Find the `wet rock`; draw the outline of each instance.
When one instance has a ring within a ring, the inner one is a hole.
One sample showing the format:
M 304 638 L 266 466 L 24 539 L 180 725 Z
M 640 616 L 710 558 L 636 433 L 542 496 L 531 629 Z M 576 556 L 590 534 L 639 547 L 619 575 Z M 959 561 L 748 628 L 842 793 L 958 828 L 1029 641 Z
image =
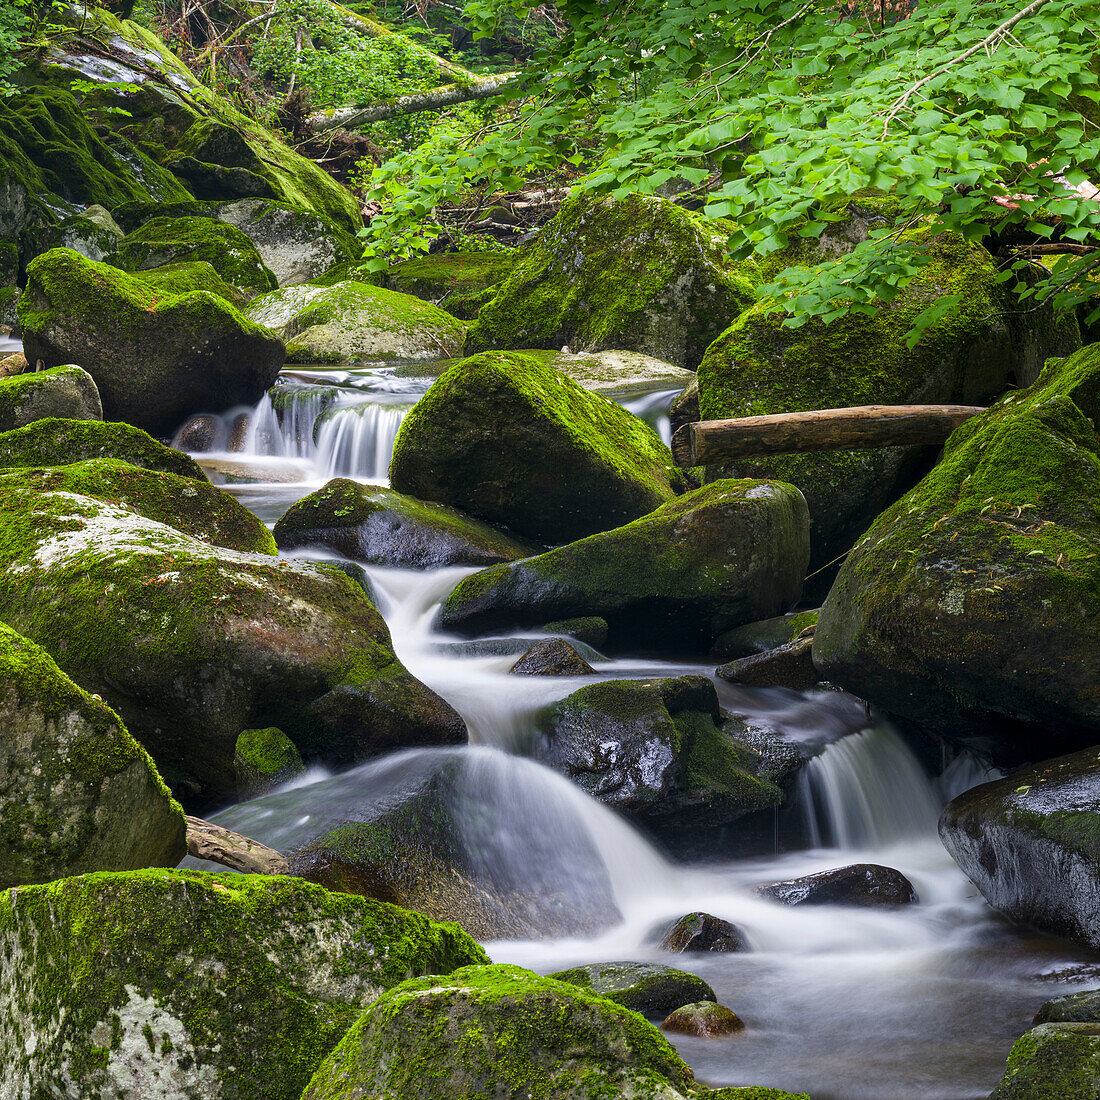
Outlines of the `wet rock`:
M 570 644 L 562 639 L 549 639 L 537 642 L 519 658 L 509 671 L 517 675 L 556 676 L 569 676 L 592 675 L 596 671 L 577 652 Z
M 990 1100 L 1086 1100 L 1100 1094 L 1100 1023 L 1047 1023 L 1031 1029 L 1017 1041 L 1008 1057 L 1005 1075 L 991 1093 Z
M 447 973 L 457 967 L 487 961 L 483 951 L 460 929 L 363 898 L 335 894 L 291 878 L 162 870 L 87 875 L 0 894 L 0 949 L 11 964 L 0 971 L 0 1053 L 7 1087 L 16 1095 L 32 1095 L 53 1081 L 65 1094 L 96 1100 L 140 1094 L 214 1100 L 233 1094 L 243 1100 L 297 1100 L 316 1067 L 367 1004 L 411 975 Z
M 291 740 L 277 727 L 242 731 L 236 742 L 234 760 L 238 797 L 244 801 L 267 793 L 303 773 L 305 769 L 297 749 Z
M 1060 361 L 1051 361 L 1034 387 L 1011 395 L 952 433 L 940 464 L 915 489 L 877 519 L 846 560 L 822 609 L 814 640 L 814 663 L 824 678 L 944 736 L 1003 736 L 1006 717 L 1016 729 L 1035 728 L 1032 757 L 1095 742 L 1100 728 L 1100 510 L 1100 443 L 1089 419 L 1100 416 L 1100 344 Z
M 701 1002 L 717 1002 L 714 992 L 704 980 L 688 972 L 658 964 L 631 962 L 613 962 L 587 965 L 557 972 L 550 977 L 584 989 L 629 1008 L 651 1019 L 661 1020 L 680 1007 Z
M 349 558 L 366 563 L 403 568 L 422 569 L 456 565 L 487 565 L 520 559 L 538 551 L 534 547 L 451 508 L 415 499 L 387 488 L 338 478 L 293 505 L 276 524 L 274 531 L 278 546 L 287 550 L 309 545 L 325 546 Z
M 708 1091 L 704 1094 L 707 1100 L 812 1100 L 808 1094 L 792 1094 L 782 1090 L 759 1086 L 750 1086 L 746 1087 L 727 1087 Z
M 596 614 L 609 622 L 610 644 L 616 648 L 650 646 L 661 651 L 705 652 L 722 631 L 789 607 L 799 596 L 808 552 L 808 520 L 801 494 L 790 486 L 770 482 L 722 481 L 680 496 L 640 519 L 516 563 L 498 566 L 460 581 L 439 612 L 442 627 L 466 634 L 531 627 L 553 619 Z
M 698 953 L 709 952 L 726 953 L 750 951 L 751 947 L 745 934 L 736 925 L 707 913 L 695 912 L 680 918 L 663 937 L 659 945 L 661 949 L 678 953 Z
M 1100 989 L 1083 991 L 1047 1001 L 1040 1007 L 1033 1020 L 1033 1024 L 1056 1023 L 1093 1023 L 1100 1024 Z
M 755 264 L 731 264 L 720 229 L 668 200 L 654 196 L 632 195 L 620 200 L 580 194 L 569 199 L 526 249 L 493 298 L 483 305 L 470 335 L 473 348 L 614 348 L 635 351 L 693 370 L 707 345 L 753 301 L 758 275 Z
M 687 384 L 694 379 L 694 373 L 660 359 L 634 351 L 612 350 L 576 352 L 553 350 L 521 349 L 520 353 L 533 358 L 554 370 L 566 375 L 589 391 L 621 393 L 652 390 L 660 388 L 671 390 Z
M 738 659 L 719 667 L 715 674 L 728 682 L 759 687 L 781 687 L 797 690 L 808 690 L 814 687 L 819 679 L 812 660 L 812 648 L 813 642 L 812 633 L 769 651 Z
M 888 867 L 872 864 L 857 864 L 759 886 L 755 890 L 760 895 L 790 906 L 810 905 L 896 906 L 916 903 L 918 899 L 912 884 L 901 872 Z
M 0 380 L 0 431 L 5 432 L 24 427 L 36 421 L 51 418 L 82 420 L 102 420 L 103 412 L 97 387 L 90 375 L 78 366 L 65 365 L 46 370 L 21 374 Z
M 852 312 L 826 325 L 814 317 L 799 328 L 783 327 L 784 312 L 768 312 L 761 304 L 749 310 L 708 347 L 698 370 L 700 415 L 707 420 L 872 404 L 955 403 L 986 406 L 1012 386 L 1033 383 L 1046 357 L 1069 354 L 1081 345 L 1074 318 L 1056 320 L 1050 310 L 1021 316 L 997 276 L 997 265 L 985 247 L 948 233 L 933 237 L 920 228 L 902 231 L 901 240 L 918 246 L 928 261 L 911 285 L 874 314 Z M 851 547 L 875 516 L 911 487 L 935 459 L 936 448 L 897 447 L 748 458 L 707 468 L 707 480 L 734 475 L 773 478 L 798 486 L 806 496 L 811 518 L 812 570 L 823 566 Z M 941 316 L 912 349 L 905 340 L 917 316 L 933 301 L 958 293 L 964 287 L 961 303 Z M 812 263 L 826 258 L 814 249 Z
M 692 1073 L 659 1032 L 636 1015 L 574 987 L 513 966 L 466 967 L 445 978 L 410 981 L 385 994 L 368 1009 L 319 1068 L 300 1100 L 335 1100 L 339 1097 L 393 1096 L 437 1100 L 514 1095 L 518 1086 L 525 1095 L 553 1097 L 557 1100 L 597 1100 L 614 1095 L 642 1100 L 681 1100 L 694 1094 Z
M 465 341 L 465 325 L 437 307 L 413 297 L 360 282 L 346 281 L 329 287 L 291 286 L 253 300 L 245 314 L 254 322 L 274 331 L 287 345 L 287 360 L 292 363 L 439 359 L 460 355 Z
M 560 634 L 577 640 L 596 649 L 600 649 L 606 643 L 609 629 L 606 620 L 596 616 L 587 616 L 555 621 L 543 624 L 541 630 L 547 633 Z
M 1095 948 L 1100 944 L 1100 748 L 1092 748 L 1021 770 L 1005 778 L 970 789 L 947 804 L 940 820 L 940 838 L 958 864 L 993 907 L 1012 919 Z
M 30 368 L 25 356 L 21 353 L 14 353 L 0 358 L 0 379 L 6 378 L 22 374 Z
M 28 282 L 19 307 L 27 358 L 42 359 L 47 367 L 78 361 L 96 382 L 107 419 L 122 420 L 155 433 L 171 433 L 186 416 L 201 409 L 217 411 L 238 404 L 254 404 L 276 378 L 285 356 L 281 343 L 245 319 L 225 300 L 200 292 L 164 297 L 138 278 L 63 250 L 54 250 L 34 260 L 28 268 Z
M 221 433 L 222 425 L 220 418 L 209 414 L 201 414 L 189 418 L 179 430 L 172 441 L 179 450 L 192 453 L 201 453 L 213 450 L 215 442 Z
M 819 612 L 815 609 L 793 612 L 737 627 L 722 634 L 716 641 L 710 652 L 710 656 L 726 660 L 737 659 L 772 650 L 792 641 L 810 627 L 816 627 Z
M 745 1024 L 735 1013 L 725 1006 L 705 1001 L 683 1006 L 670 1013 L 660 1025 L 662 1031 L 706 1038 L 719 1038 L 744 1030 Z
M 441 919 L 455 920 L 479 939 L 524 938 L 595 934 L 621 920 L 604 863 L 573 806 L 564 807 L 542 777 L 472 753 L 436 754 L 395 759 L 372 787 L 367 776 L 357 781 L 354 775 L 335 785 L 333 797 L 347 789 L 341 820 L 303 844 L 279 839 L 261 819 L 257 830 L 231 813 L 224 821 L 284 850 L 293 845 L 292 872 L 333 889 L 373 897 Z M 257 806 L 277 812 L 289 799 L 275 794 Z
M 0 473 L 0 618 L 44 647 L 77 684 L 104 697 L 149 752 L 176 793 L 197 803 L 235 795 L 234 750 L 239 731 L 278 723 L 304 755 L 345 763 L 400 746 L 462 742 L 466 731 L 456 712 L 406 671 L 394 657 L 385 623 L 354 581 L 325 565 L 278 560 L 267 529 L 236 501 L 206 483 L 104 460 L 48 469 L 10 469 Z
M 146 753 L 130 736 L 119 719 L 103 702 L 79 689 L 41 648 L 0 623 L 0 772 L 4 778 L 0 800 L 0 888 L 36 883 L 93 870 L 127 870 L 150 866 L 175 866 L 185 853 L 183 816 Z
M 64 465 L 95 459 L 114 459 L 147 469 L 195 479 L 205 483 L 207 479 L 198 466 L 189 456 L 167 447 L 139 429 L 127 424 L 92 421 L 47 419 L 36 421 L 24 428 L 0 434 L 0 467 L 42 467 Z
M 73 250 L 94 261 L 103 261 L 114 252 L 124 235 L 107 210 L 101 206 L 93 205 L 82 213 L 63 218 L 57 224 L 37 226 L 25 232 L 21 238 L 24 263 L 53 248 L 60 247 Z
M 737 740 L 740 723 L 722 718 L 713 684 L 701 675 L 668 679 L 640 681 L 606 681 L 581 688 L 551 708 L 544 721 L 545 737 L 536 750 L 536 758 L 569 777 L 595 798 L 656 829 L 723 825 L 755 811 L 777 807 L 783 798 L 780 789 L 764 775 L 760 754 Z
M 641 517 L 674 495 L 685 484 L 667 448 L 648 426 L 611 400 L 588 392 L 562 375 L 523 355 L 487 353 L 463 360 L 445 371 L 404 420 L 396 441 L 390 471 L 392 486 L 401 492 L 455 506 L 483 520 L 509 528 L 523 536 L 546 542 L 562 542 Z M 544 619 L 590 613 L 585 610 L 544 615 Z

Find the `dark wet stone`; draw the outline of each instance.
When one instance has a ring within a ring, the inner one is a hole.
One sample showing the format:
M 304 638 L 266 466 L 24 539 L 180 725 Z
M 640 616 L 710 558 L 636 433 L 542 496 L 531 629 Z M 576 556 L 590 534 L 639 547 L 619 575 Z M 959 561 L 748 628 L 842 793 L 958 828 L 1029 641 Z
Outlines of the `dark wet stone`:
M 705 1001 L 679 1007 L 668 1015 L 660 1026 L 662 1031 L 709 1038 L 723 1037 L 744 1030 L 745 1024 L 734 1012 L 725 1006 Z
M 557 621 L 544 624 L 541 629 L 547 633 L 560 634 L 574 638 L 594 648 L 598 649 L 606 643 L 609 628 L 606 620 L 597 616 L 586 616 Z
M 565 639 L 546 639 L 535 643 L 513 665 L 509 672 L 519 675 L 552 676 L 569 676 L 592 675 L 595 671 L 576 651 Z
M 872 864 L 857 864 L 824 871 L 794 879 L 758 886 L 756 893 L 788 905 L 828 905 L 895 906 L 915 903 L 918 899 L 912 884 L 901 872 L 885 866 Z
M 212 450 L 221 428 L 220 418 L 209 414 L 200 414 L 190 418 L 179 431 L 173 441 L 177 449 L 193 453 L 203 453 Z
M 812 660 L 812 636 L 798 638 L 775 649 L 735 660 L 719 667 L 715 674 L 728 682 L 760 687 L 782 687 L 798 690 L 808 690 L 814 687 L 819 679 Z
M 1035 1015 L 1033 1023 L 1038 1024 L 1057 1022 L 1088 1023 L 1100 1023 L 1100 989 L 1084 991 L 1053 999 L 1044 1003 Z
M 693 974 L 664 965 L 626 961 L 585 965 L 549 975 L 558 980 L 587 989 L 653 1019 L 663 1019 L 679 1007 L 704 1001 L 716 1002 L 714 991 L 704 980 Z
M 750 951 L 751 947 L 744 933 L 736 925 L 707 913 L 697 912 L 682 916 L 663 937 L 659 946 L 664 950 L 680 953 L 718 952 L 725 953 Z

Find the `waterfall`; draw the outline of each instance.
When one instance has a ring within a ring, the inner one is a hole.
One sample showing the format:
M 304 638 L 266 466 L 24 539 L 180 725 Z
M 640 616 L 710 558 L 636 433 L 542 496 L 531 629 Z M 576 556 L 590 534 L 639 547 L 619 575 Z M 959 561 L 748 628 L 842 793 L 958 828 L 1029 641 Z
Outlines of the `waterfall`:
M 374 480 L 387 479 L 390 460 L 398 430 L 410 406 L 360 403 L 346 408 L 337 408 L 326 413 L 316 432 L 316 463 L 329 478 L 338 476 Z
M 617 396 L 613 394 L 607 395 L 622 404 L 624 408 L 650 425 L 657 433 L 666 445 L 671 444 L 671 429 L 669 412 L 672 402 L 679 394 L 681 390 L 663 390 L 632 396 L 627 395 Z

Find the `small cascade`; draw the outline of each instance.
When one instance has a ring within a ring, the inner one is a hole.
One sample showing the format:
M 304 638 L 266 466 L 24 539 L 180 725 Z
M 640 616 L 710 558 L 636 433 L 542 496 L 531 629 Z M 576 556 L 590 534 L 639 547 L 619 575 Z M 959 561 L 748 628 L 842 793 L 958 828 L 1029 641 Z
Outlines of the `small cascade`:
M 657 433 L 667 446 L 671 443 L 670 407 L 673 401 L 679 394 L 681 390 L 662 390 L 634 396 L 612 396 L 626 409 L 650 425 Z
M 942 801 L 918 760 L 893 728 L 884 723 L 833 742 L 807 764 L 800 779 L 800 794 L 812 846 L 831 846 L 843 849 L 865 849 L 934 836 Z
M 401 424 L 410 407 L 401 405 L 357 403 L 348 407 L 337 407 L 326 412 L 317 428 L 314 462 L 330 477 L 338 476 L 378 481 L 386 479 L 396 437 Z

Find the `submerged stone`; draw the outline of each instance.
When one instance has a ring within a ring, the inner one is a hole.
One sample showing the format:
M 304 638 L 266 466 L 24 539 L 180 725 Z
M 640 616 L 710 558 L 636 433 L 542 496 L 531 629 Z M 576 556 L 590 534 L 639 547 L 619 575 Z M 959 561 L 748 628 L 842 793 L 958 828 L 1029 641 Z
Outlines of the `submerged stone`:
M 88 875 L 0 894 L 0 945 L 9 964 L 0 973 L 0 1052 L 7 1087 L 18 1095 L 78 1095 L 83 1100 L 116 1100 L 135 1095 L 176 1097 L 180 1100 L 297 1100 L 317 1065 L 369 1003 L 412 975 L 445 972 L 486 961 L 485 953 L 458 928 L 366 899 L 336 894 L 292 878 L 162 870 Z
M 96 384 L 87 372 L 75 365 L 64 365 L 36 372 L 18 374 L 13 377 L 0 379 L 0 433 L 24 427 L 36 421 L 51 418 L 82 420 L 103 420 L 103 410 Z
M 670 1013 L 660 1025 L 661 1031 L 707 1038 L 719 1038 L 744 1030 L 745 1024 L 734 1012 L 725 1006 L 705 1001 L 682 1006 Z
M 634 1013 L 575 987 L 515 966 L 466 967 L 445 978 L 410 981 L 383 995 L 368 1009 L 319 1068 L 301 1100 L 364 1100 L 375 1097 L 417 1097 L 421 1100 L 493 1100 L 505 1096 L 553 1097 L 557 1100 L 603 1100 L 611 1096 L 648 1100 L 677 1100 L 694 1095 L 692 1073 L 659 1032 Z
M 744 933 L 736 925 L 707 913 L 695 912 L 680 918 L 662 938 L 659 945 L 661 949 L 678 953 L 695 953 L 710 952 L 725 953 L 749 951 L 751 947 Z
M 661 1020 L 680 1007 L 705 1001 L 716 1003 L 714 991 L 703 979 L 685 971 L 659 964 L 632 962 L 613 962 L 582 966 L 554 973 L 551 978 L 582 988 L 652 1019 Z
M 150 866 L 175 866 L 186 852 L 183 816 L 146 753 L 130 736 L 119 719 L 103 702 L 78 688 L 40 647 L 0 623 L 0 889 L 34 883 L 95 870 L 127 870 Z
M 546 542 L 563 542 L 641 517 L 682 490 L 684 483 L 668 449 L 648 426 L 611 400 L 588 392 L 572 380 L 523 355 L 487 353 L 465 359 L 446 370 L 402 422 L 394 448 L 389 477 L 394 488 L 421 498 L 455 506 L 485 521 L 510 528 L 522 536 Z

